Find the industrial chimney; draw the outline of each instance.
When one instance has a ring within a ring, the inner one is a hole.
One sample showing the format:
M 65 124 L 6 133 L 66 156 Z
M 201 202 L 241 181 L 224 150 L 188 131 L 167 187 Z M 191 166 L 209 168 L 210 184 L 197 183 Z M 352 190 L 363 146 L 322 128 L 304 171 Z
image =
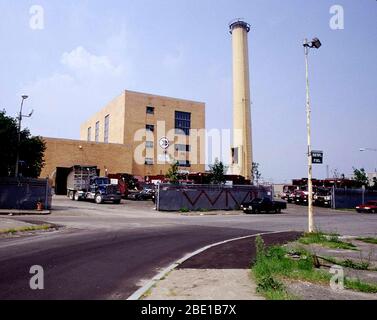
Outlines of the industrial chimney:
M 252 142 L 250 104 L 249 62 L 248 55 L 248 34 L 251 25 L 239 19 L 230 23 L 229 28 L 232 35 L 233 65 L 233 136 L 232 161 L 231 170 L 232 174 L 242 175 L 247 179 L 252 179 L 251 175 L 252 163 Z

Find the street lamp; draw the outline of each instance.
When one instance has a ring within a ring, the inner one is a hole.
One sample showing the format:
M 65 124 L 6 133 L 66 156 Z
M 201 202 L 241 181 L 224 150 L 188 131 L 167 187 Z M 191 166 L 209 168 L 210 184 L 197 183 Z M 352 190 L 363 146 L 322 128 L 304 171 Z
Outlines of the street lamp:
M 370 151 L 374 151 L 377 152 L 377 149 L 373 148 L 360 148 L 360 150 L 359 148 L 360 152 Z
M 306 68 L 306 104 L 307 126 L 307 142 L 308 174 L 308 228 L 309 232 L 314 232 L 313 202 L 313 197 L 312 192 L 313 194 L 312 177 L 312 161 L 311 138 L 311 126 L 310 122 L 311 118 L 310 97 L 309 92 L 309 68 L 308 59 L 309 49 L 313 48 L 318 49 L 320 48 L 322 44 L 318 38 L 314 38 L 310 43 L 306 38 L 303 44 L 304 48 Z
M 17 151 L 16 161 L 15 172 L 15 177 L 18 177 L 19 173 L 19 150 L 21 138 L 21 126 L 22 118 L 25 117 L 31 117 L 33 113 L 33 109 L 28 115 L 23 115 L 22 112 L 24 101 L 29 97 L 26 95 L 21 95 L 22 99 L 21 103 L 20 110 L 18 118 L 18 132 Z
M 359 151 L 362 152 L 372 151 L 373 152 L 377 152 L 377 149 L 375 148 L 360 148 Z M 376 173 L 377 171 L 377 166 L 375 169 Z

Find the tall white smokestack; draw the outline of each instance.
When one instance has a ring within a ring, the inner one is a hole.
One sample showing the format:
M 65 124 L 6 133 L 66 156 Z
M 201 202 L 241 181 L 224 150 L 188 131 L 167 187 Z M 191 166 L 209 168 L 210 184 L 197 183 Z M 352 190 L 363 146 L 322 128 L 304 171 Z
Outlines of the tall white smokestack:
M 253 159 L 252 156 L 252 132 L 251 123 L 250 100 L 249 62 L 248 53 L 248 33 L 250 30 L 250 25 L 242 20 L 236 20 L 230 24 L 229 28 L 232 35 L 233 61 L 233 141 L 232 156 L 233 160 L 231 170 L 233 174 L 241 175 L 248 179 L 251 179 L 251 172 Z

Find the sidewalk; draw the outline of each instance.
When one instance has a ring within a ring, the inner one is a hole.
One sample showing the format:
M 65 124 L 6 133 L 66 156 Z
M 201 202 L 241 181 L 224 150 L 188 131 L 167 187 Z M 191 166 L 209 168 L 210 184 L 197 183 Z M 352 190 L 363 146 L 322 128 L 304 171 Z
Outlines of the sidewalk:
M 256 285 L 251 275 L 250 267 L 252 259 L 255 257 L 255 236 L 245 239 L 228 242 L 208 249 L 188 259 L 166 275 L 144 294 L 141 299 L 148 300 L 264 300 L 264 298 L 256 292 Z M 295 232 L 286 232 L 264 235 L 263 238 L 267 244 L 281 244 L 285 242 L 297 239 L 299 233 Z
M 248 238 L 224 243 L 210 248 L 185 260 L 146 291 L 140 299 L 149 300 L 262 300 L 265 298 L 256 292 L 257 286 L 251 275 L 250 266 L 256 254 L 255 249 L 255 236 Z M 333 249 L 314 244 L 308 245 L 298 244 L 297 240 L 301 233 L 294 232 L 282 232 L 284 233 L 267 234 L 262 236 L 266 246 L 281 244 L 288 248 L 295 249 L 297 245 L 317 254 L 321 262 L 321 269 L 327 273 L 335 264 L 321 259 L 321 257 L 332 257 L 348 262 L 347 266 L 343 267 L 344 275 L 355 280 L 363 281 L 372 285 L 377 283 L 377 244 L 366 243 L 353 237 L 345 239 L 355 244 L 355 250 Z M 307 300 L 377 300 L 377 294 L 369 291 L 361 292 L 348 289 L 334 291 L 329 284 L 304 281 L 288 277 L 281 279 L 292 298 Z M 367 262 L 368 266 L 363 271 L 360 265 Z M 351 260 L 355 262 L 356 266 L 352 267 Z
M 0 216 L 0 231 L 18 228 L 29 227 L 34 226 L 34 224 L 29 223 L 12 219 L 7 218 Z
M 156 288 L 153 288 L 150 292 L 144 299 L 147 300 L 235 300 L 261 300 L 265 299 L 256 293 L 256 286 L 250 275 L 250 270 L 244 269 L 178 269 L 172 271 L 167 277 L 159 282 Z

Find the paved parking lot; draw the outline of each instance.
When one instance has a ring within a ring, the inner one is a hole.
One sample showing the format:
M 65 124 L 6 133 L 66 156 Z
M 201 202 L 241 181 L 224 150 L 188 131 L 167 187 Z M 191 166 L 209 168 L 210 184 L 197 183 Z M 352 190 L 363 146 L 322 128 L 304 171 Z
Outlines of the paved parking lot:
M 63 227 L 58 230 L 30 236 L 0 239 L 0 299 L 85 299 L 106 298 L 125 299 L 162 269 L 189 253 L 207 245 L 234 238 L 272 231 L 305 231 L 307 226 L 307 208 L 293 205 L 283 214 L 246 215 L 241 212 L 237 215 L 224 215 L 224 212 L 214 212 L 218 215 L 188 216 L 177 213 L 155 211 L 153 202 L 142 202 L 122 201 L 121 205 L 107 204 L 99 205 L 89 202 L 77 202 L 69 200 L 65 197 L 54 197 L 52 214 L 47 216 L 28 216 L 0 217 L 0 225 L 3 218 L 17 221 L 54 223 Z M 348 235 L 377 236 L 377 215 L 367 215 L 344 211 L 335 211 L 323 208 L 315 208 L 315 223 L 320 230 Z M 31 265 L 42 265 L 45 269 L 46 289 L 38 292 L 30 290 L 28 286 L 29 270 Z
M 182 225 L 194 225 L 238 228 L 243 229 L 254 229 L 272 231 L 289 230 L 302 231 L 307 228 L 307 207 L 289 204 L 287 210 L 282 215 L 271 214 L 249 215 L 244 214 L 240 211 L 231 212 L 223 211 L 216 211 L 205 213 L 196 213 L 192 215 L 183 214 L 178 212 L 159 212 L 154 209 L 154 204 L 150 201 L 137 201 L 123 200 L 119 206 L 111 203 L 98 205 L 92 202 L 72 201 L 64 196 L 54 196 L 53 201 L 53 210 L 49 216 L 17 216 L 11 218 L 23 221 L 43 221 L 58 224 L 69 228 L 89 230 L 98 229 L 117 230 L 156 227 L 163 228 Z M 315 207 L 314 210 L 316 227 L 322 231 L 333 232 L 349 235 L 377 235 L 377 215 L 369 214 L 359 214 L 353 211 L 344 211 Z

